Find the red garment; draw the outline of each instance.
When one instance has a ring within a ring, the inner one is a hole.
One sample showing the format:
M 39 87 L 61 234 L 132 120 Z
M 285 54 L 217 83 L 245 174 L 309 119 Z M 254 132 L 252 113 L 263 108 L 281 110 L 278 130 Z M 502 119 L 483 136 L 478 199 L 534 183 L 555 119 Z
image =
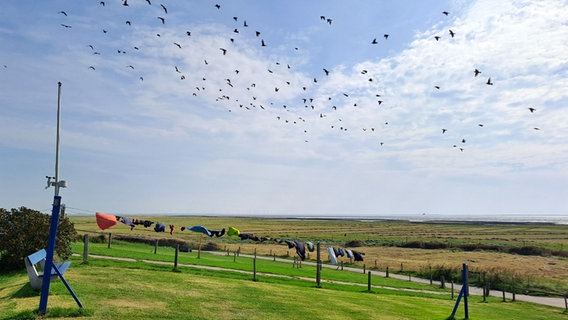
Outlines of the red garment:
M 101 230 L 104 230 L 109 228 L 117 224 L 116 217 L 116 216 L 110 214 L 106 214 L 98 212 L 96 212 L 96 220 L 97 224 Z

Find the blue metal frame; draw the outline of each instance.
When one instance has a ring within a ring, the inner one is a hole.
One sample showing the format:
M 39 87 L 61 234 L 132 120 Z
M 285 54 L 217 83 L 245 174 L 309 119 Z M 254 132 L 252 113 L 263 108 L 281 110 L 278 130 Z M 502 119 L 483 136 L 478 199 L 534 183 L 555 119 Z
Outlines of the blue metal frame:
M 462 275 L 462 289 L 461 289 L 451 315 L 450 315 L 449 319 L 454 319 L 459 305 L 462 297 L 463 297 L 464 301 L 464 308 L 465 318 L 463 319 L 469 319 L 468 300 L 469 291 L 468 280 L 468 268 L 467 264 L 463 264 Z
M 47 246 L 44 274 L 50 275 L 52 271 L 55 271 L 66 287 L 80 308 L 84 307 L 74 292 L 58 269 L 59 268 L 54 267 L 53 258 L 55 249 L 57 230 L 58 230 L 59 218 L 61 206 L 61 196 L 55 196 L 54 199 L 53 206 L 50 229 Z M 45 314 L 47 309 L 51 278 L 50 276 L 46 276 L 43 278 L 39 309 L 40 314 Z

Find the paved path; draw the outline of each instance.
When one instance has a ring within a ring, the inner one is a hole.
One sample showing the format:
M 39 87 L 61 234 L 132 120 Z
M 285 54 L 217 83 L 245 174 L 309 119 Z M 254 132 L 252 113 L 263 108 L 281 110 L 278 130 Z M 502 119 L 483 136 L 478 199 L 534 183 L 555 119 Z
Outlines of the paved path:
M 556 307 L 561 308 L 566 308 L 565 298 L 541 297 L 517 294 L 515 296 L 516 300 Z M 217 267 L 191 264 L 178 264 L 178 266 L 212 270 L 220 270 L 253 275 L 253 272 L 249 271 L 240 270 Z M 372 288 L 377 288 L 393 290 L 417 292 L 422 292 L 432 294 L 447 294 L 446 292 L 410 289 L 379 286 L 372 286 Z M 309 281 L 314 281 L 314 278 L 280 275 L 267 273 L 257 272 L 257 276 L 280 277 L 298 279 Z M 140 260 L 129 258 L 114 257 L 89 254 L 89 257 L 103 259 L 107 259 L 136 262 Z M 273 260 L 281 262 L 294 263 L 289 259 L 279 258 L 257 255 L 256 259 Z M 367 286 L 367 284 L 348 282 L 335 281 L 322 279 L 323 283 L 331 283 L 362 286 Z M 483 293 L 483 289 L 469 286 L 470 295 L 477 295 L 481 296 Z M 173 265 L 173 262 L 167 262 L 151 260 L 141 260 L 146 263 L 165 265 Z M 397 274 L 390 272 L 389 277 L 402 280 L 409 280 L 409 276 Z M 426 279 L 411 277 L 410 281 L 419 283 L 430 284 L 430 280 Z M 343 271 L 362 273 L 363 269 L 343 266 Z M 386 277 L 386 273 L 381 271 L 369 270 L 372 275 L 377 276 Z M 498 292 L 493 289 L 491 296 L 502 298 L 502 292 Z M 226 252 L 214 251 L 207 251 L 207 253 L 217 255 L 226 255 Z M 322 264 L 322 268 L 337 269 L 338 266 L 327 264 Z M 505 292 L 505 298 L 512 301 L 512 293 Z M 454 284 L 454 290 L 459 293 L 462 285 Z M 307 262 L 305 261 L 301 264 L 315 266 L 316 262 Z M 240 254 L 239 256 L 250 258 L 254 258 L 254 255 Z M 437 281 L 432 281 L 432 285 L 440 286 L 442 284 Z M 78 253 L 73 255 L 80 256 Z

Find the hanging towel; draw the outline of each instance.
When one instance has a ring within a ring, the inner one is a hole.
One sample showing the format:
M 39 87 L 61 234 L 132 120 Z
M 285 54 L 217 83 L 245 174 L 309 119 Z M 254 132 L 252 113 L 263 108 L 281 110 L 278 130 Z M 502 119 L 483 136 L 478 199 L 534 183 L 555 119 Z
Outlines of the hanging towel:
M 116 218 L 114 215 L 101 213 L 100 212 L 96 212 L 96 220 L 97 224 L 101 230 L 104 230 L 109 228 L 117 224 Z
M 327 246 L 328 255 L 331 263 L 334 265 L 337 265 L 337 258 L 335 254 L 334 250 L 331 246 Z

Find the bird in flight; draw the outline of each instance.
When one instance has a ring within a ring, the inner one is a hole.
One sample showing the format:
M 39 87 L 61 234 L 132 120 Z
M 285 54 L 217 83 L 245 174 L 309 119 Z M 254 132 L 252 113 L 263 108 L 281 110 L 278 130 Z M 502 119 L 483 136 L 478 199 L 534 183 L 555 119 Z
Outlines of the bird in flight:
M 535 113 L 533 112 L 536 111 L 536 109 L 532 107 L 530 107 L 528 108 L 531 113 Z
M 455 37 L 455 32 L 453 32 L 450 28 L 449 33 L 453 39 L 454 35 Z
M 476 77 L 482 72 L 477 69 L 475 69 L 474 72 L 474 76 Z
M 492 83 L 491 78 L 488 78 L 487 82 L 485 83 L 488 85 L 493 85 L 493 81 Z
M 162 4 L 160 4 L 160 5 L 166 14 L 168 13 L 167 10 L 167 8 Z
M 371 43 L 374 44 L 378 44 L 378 42 L 376 38 L 374 38 Z
M 161 17 L 157 17 L 160 21 L 161 19 L 162 24 L 165 24 L 165 18 Z
M 226 55 L 227 49 L 221 48 L 219 49 L 222 51 L 223 55 Z
M 67 16 L 67 13 L 64 11 L 60 11 L 57 13 L 62 14 L 65 16 Z
M 441 13 L 447 16 L 449 15 L 449 12 L 448 11 L 444 11 Z
M 73 28 L 69 25 L 63 24 L 60 25 L 66 28 Z

